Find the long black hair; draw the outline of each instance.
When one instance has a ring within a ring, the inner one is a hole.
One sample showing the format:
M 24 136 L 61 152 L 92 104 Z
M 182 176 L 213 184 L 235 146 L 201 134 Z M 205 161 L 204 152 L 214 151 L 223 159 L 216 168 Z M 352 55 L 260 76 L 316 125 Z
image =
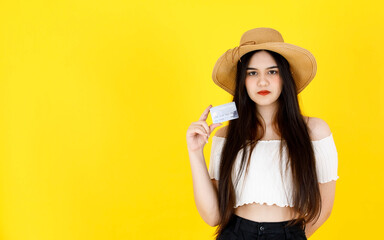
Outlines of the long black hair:
M 282 155 L 283 148 L 287 148 L 287 165 L 290 164 L 292 175 L 293 193 L 292 193 L 294 209 L 298 214 L 298 218 L 290 220 L 288 225 L 299 224 L 303 226 L 308 222 L 319 218 L 321 210 L 321 197 L 317 179 L 314 151 L 309 134 L 309 130 L 300 109 L 297 96 L 297 88 L 290 70 L 290 66 L 288 61 L 278 53 L 264 49 L 273 57 L 277 64 L 282 82 L 282 91 L 278 99 L 278 108 L 274 116 L 272 126 L 276 133 L 280 134 L 280 158 Z M 243 55 L 237 65 L 236 84 L 235 93 L 233 99 L 237 107 L 239 118 L 234 120 L 229 121 L 227 132 L 226 141 L 222 149 L 218 190 L 220 221 L 215 233 L 218 236 L 228 224 L 234 212 L 234 208 L 236 201 L 235 188 L 231 173 L 234 167 L 234 164 L 239 151 L 249 146 L 248 160 L 246 156 L 247 151 L 243 151 L 240 167 L 235 184 L 237 185 L 246 162 L 248 168 L 251 154 L 258 141 L 263 137 L 266 130 L 264 121 L 257 109 L 255 103 L 250 98 L 247 92 L 245 84 L 246 72 L 250 59 L 255 53 L 262 50 L 256 50 Z

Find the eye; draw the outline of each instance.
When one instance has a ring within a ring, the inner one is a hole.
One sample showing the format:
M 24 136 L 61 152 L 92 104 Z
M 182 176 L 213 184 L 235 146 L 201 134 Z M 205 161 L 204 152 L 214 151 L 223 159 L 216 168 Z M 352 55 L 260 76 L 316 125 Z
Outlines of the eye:
M 248 72 L 248 75 L 252 76 L 257 74 L 257 72 L 253 71 L 252 72 Z
M 278 73 L 276 70 L 272 70 L 268 72 L 272 74 L 274 75 Z

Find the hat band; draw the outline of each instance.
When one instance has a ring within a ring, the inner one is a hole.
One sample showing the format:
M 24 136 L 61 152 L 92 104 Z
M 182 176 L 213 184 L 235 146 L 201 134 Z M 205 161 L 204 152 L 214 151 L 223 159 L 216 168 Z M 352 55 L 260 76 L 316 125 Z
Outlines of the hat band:
M 239 51 L 240 47 L 247 45 L 255 45 L 256 43 L 256 41 L 247 41 L 243 43 L 238 46 L 235 47 L 232 52 L 232 62 L 234 62 L 234 59 L 236 53 L 238 56 L 239 57 Z M 241 61 L 241 59 L 239 58 L 240 63 Z M 227 53 L 229 51 L 228 49 Z

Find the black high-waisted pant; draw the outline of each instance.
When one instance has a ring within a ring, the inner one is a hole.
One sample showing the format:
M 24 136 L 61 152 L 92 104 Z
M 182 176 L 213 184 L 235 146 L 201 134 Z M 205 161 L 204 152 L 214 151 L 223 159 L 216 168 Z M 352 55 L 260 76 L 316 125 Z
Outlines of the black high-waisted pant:
M 217 240 L 289 240 L 306 240 L 305 231 L 305 226 L 302 224 L 286 227 L 285 225 L 290 221 L 274 222 L 257 222 L 246 219 L 239 216 L 234 213 L 228 225 L 218 237 Z

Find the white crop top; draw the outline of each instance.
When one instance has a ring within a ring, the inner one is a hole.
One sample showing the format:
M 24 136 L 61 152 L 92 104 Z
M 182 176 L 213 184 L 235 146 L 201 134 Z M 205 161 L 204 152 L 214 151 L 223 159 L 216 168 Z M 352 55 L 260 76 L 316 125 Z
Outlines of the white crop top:
M 292 188 L 292 177 L 290 164 L 286 172 L 286 149 L 283 147 L 282 159 L 283 163 L 281 165 L 283 180 L 280 174 L 280 161 L 278 157 L 279 151 L 280 140 L 259 140 L 252 153 L 248 173 L 244 181 L 246 165 L 245 163 L 241 177 L 236 188 L 236 201 L 235 208 L 242 205 L 252 203 L 257 203 L 271 205 L 276 204 L 277 206 L 284 207 L 288 206 L 293 207 Z M 338 155 L 332 134 L 320 140 L 311 141 L 313 146 L 316 162 L 316 170 L 319 184 L 339 179 L 337 172 L 338 164 Z M 219 180 L 219 172 L 221 151 L 227 138 L 213 136 L 212 143 L 209 167 L 209 174 L 211 179 Z M 243 150 L 239 150 L 236 161 L 232 174 L 232 180 L 235 184 L 236 175 L 239 170 Z

